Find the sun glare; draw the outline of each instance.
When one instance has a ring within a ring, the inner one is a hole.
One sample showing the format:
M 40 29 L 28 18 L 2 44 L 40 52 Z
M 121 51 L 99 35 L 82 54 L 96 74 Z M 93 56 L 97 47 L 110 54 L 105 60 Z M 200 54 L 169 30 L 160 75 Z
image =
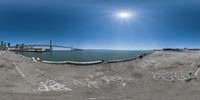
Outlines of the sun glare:
M 130 18 L 131 16 L 132 15 L 128 12 L 121 12 L 116 15 L 120 18 Z
M 117 18 L 118 17 L 122 19 L 128 19 L 133 15 L 129 12 L 118 12 L 117 14 Z

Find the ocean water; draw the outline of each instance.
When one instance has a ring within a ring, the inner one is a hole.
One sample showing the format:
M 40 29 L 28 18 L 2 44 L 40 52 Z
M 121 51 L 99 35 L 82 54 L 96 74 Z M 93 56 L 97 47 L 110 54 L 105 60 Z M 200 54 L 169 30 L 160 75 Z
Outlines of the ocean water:
M 75 51 L 71 51 L 67 50 L 69 51 L 61 51 L 43 52 L 16 52 L 18 53 L 28 57 L 38 57 L 42 60 L 55 61 L 64 61 L 68 60 L 73 61 L 91 61 L 102 60 L 102 59 L 106 61 L 107 60 L 116 60 L 132 58 L 137 57 L 137 55 L 144 53 L 148 53 L 153 51 L 149 50 L 141 50 L 135 51 L 137 50 L 132 51 L 124 50 L 89 50 Z

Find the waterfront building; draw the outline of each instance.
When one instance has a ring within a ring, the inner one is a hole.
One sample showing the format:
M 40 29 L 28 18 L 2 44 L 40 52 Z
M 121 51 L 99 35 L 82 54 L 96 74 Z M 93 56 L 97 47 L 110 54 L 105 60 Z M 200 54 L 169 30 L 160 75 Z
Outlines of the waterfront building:
M 8 48 L 12 47 L 11 46 L 11 43 L 8 43 Z
M 1 41 L 0 48 L 2 51 L 3 47 L 3 41 Z

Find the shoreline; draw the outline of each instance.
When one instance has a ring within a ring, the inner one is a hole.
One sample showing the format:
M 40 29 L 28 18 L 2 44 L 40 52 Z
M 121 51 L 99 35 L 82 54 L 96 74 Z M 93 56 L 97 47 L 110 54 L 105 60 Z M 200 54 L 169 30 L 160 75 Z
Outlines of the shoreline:
M 152 52 L 139 54 L 138 56 L 131 58 L 122 59 L 114 60 L 105 60 L 107 61 L 103 60 L 89 61 L 82 62 L 78 61 L 68 61 L 70 60 L 64 61 L 54 61 L 40 60 L 39 59 L 39 62 L 49 64 L 65 64 L 80 65 L 92 65 L 99 64 L 108 63 L 112 63 L 125 62 L 133 60 L 144 57 L 154 52 L 153 50 Z M 20 56 L 26 58 L 34 60 L 32 61 L 38 61 L 38 60 L 35 60 L 35 56 L 34 59 L 33 58 L 25 56 L 21 54 L 13 52 L 16 54 Z

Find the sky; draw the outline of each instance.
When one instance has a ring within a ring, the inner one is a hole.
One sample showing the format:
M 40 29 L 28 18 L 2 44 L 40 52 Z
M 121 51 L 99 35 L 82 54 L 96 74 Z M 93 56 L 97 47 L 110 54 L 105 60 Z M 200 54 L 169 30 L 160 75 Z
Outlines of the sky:
M 185 47 L 192 48 L 200 48 L 200 1 L 196 0 L 0 0 L 0 40 L 9 42 L 13 45 L 17 43 L 34 44 L 47 44 L 49 40 L 53 40 L 54 44 L 64 45 L 87 49 L 106 49 L 123 50 L 154 49 L 170 47 L 175 48 L 181 48 Z M 124 19 L 116 15 L 121 12 L 127 12 L 131 14 L 130 18 Z

